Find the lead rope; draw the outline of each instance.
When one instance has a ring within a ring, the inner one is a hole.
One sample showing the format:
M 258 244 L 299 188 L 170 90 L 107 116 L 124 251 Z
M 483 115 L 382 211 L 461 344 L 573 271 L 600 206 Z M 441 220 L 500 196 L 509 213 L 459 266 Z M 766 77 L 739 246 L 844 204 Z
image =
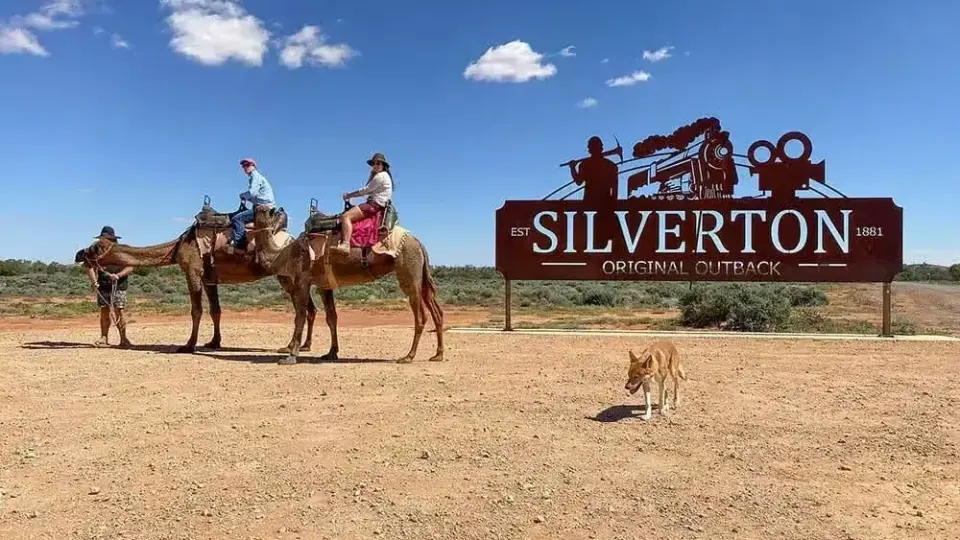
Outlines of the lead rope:
M 110 315 L 111 323 L 116 326 L 119 319 L 116 314 L 114 304 L 117 288 L 117 281 L 111 279 L 112 283 L 111 288 L 110 301 L 102 295 L 98 283 L 97 290 L 97 296 L 108 306 Z M 101 269 L 98 265 L 98 269 Z

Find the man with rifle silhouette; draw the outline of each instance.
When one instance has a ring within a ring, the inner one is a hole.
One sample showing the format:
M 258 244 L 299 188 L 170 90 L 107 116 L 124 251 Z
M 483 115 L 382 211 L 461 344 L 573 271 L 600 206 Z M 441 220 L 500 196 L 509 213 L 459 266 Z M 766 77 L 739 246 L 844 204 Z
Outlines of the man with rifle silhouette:
M 583 201 L 601 204 L 613 204 L 618 198 L 619 176 L 619 170 L 616 163 L 604 156 L 602 140 L 597 136 L 593 136 L 588 140 L 587 147 L 589 157 L 579 160 L 573 160 L 567 163 L 570 169 L 571 176 L 577 185 L 585 184 L 583 192 Z M 579 162 L 579 171 L 576 167 Z

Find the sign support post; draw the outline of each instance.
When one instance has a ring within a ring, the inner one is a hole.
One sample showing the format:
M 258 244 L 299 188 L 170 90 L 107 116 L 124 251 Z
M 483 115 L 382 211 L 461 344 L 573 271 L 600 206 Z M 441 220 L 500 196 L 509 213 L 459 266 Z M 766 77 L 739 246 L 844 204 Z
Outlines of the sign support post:
M 884 282 L 882 288 L 882 314 L 881 337 L 893 337 L 891 316 L 892 310 L 892 303 L 891 282 Z
M 505 322 L 504 331 L 512 331 L 511 310 L 512 312 L 511 285 L 511 280 L 505 278 L 505 298 L 504 302 L 505 310 Z

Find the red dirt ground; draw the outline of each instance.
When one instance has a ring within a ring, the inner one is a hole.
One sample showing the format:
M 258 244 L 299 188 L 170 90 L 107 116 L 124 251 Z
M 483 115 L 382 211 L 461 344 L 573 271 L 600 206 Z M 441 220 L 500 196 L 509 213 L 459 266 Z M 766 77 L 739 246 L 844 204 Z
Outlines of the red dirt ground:
M 417 363 L 399 366 L 389 360 L 406 353 L 412 333 L 403 311 L 382 319 L 345 311 L 340 362 L 279 366 L 273 349 L 287 343 L 289 318 L 273 323 L 234 316 L 224 327 L 224 350 L 188 355 L 169 354 L 185 337 L 184 321 L 135 323 L 130 330 L 137 350 L 91 349 L 96 325 L 0 331 L 0 539 L 212 539 L 555 539 L 559 540 L 660 538 L 695 539 L 911 540 L 960 538 L 960 365 L 957 344 L 886 341 L 847 342 L 720 338 L 676 339 L 689 379 L 680 386 L 680 408 L 646 422 L 637 418 L 642 397 L 623 394 L 628 349 L 640 350 L 645 338 L 446 334 L 446 363 L 428 363 L 437 336 L 424 334 Z M 200 342 L 209 338 L 211 327 L 205 318 Z M 376 321 L 402 326 L 358 328 Z M 315 338 L 324 345 L 326 330 L 321 324 Z

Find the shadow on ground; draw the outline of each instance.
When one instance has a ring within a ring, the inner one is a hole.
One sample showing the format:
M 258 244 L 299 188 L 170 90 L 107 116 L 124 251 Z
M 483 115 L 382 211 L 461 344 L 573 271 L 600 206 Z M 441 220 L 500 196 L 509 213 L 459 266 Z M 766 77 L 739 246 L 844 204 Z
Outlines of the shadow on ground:
M 587 419 L 599 422 L 609 423 L 610 422 L 617 422 L 626 419 L 639 418 L 643 414 L 645 407 L 641 405 L 615 405 L 597 413 L 596 415 L 586 417 Z M 651 411 L 659 410 L 658 404 L 651 404 Z
M 256 363 L 256 364 L 275 363 L 288 355 L 281 353 L 277 353 L 265 355 L 237 355 L 221 354 L 202 351 L 198 351 L 197 355 L 224 361 Z M 297 364 L 353 364 L 376 363 L 393 363 L 395 360 L 387 359 L 363 358 L 339 358 L 335 360 L 328 359 L 324 359 L 319 356 L 299 356 Z
M 78 349 L 95 348 L 92 343 L 71 342 L 59 341 L 37 341 L 35 342 L 28 342 L 21 345 L 21 349 L 38 350 L 73 349 Z M 175 353 L 180 345 L 164 345 L 156 344 L 136 345 L 123 350 L 146 352 L 171 353 Z M 255 348 L 227 347 L 221 347 L 216 351 L 225 352 L 269 352 L 269 349 Z M 120 349 L 118 345 L 114 343 L 105 347 L 99 347 L 106 349 Z M 199 345 L 196 350 L 200 352 L 207 349 Z

